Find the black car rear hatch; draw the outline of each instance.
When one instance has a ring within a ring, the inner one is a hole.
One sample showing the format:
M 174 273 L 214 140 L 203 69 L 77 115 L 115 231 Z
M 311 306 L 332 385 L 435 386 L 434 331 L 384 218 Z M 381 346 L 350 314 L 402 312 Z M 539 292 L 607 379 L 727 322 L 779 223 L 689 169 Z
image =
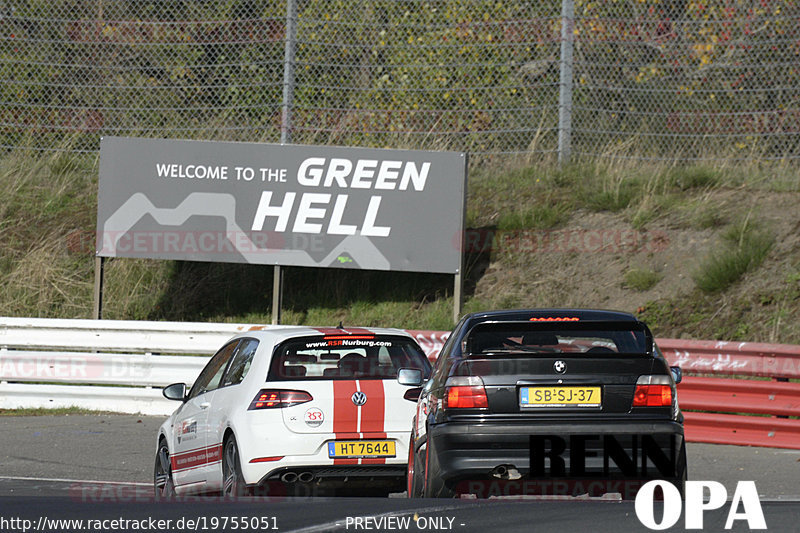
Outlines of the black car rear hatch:
M 590 419 L 671 417 L 672 409 L 668 406 L 636 407 L 633 400 L 638 386 L 656 374 L 662 382 L 669 377 L 669 370 L 664 360 L 654 354 L 652 335 L 643 323 L 632 321 L 569 321 L 484 322 L 477 324 L 464 337 L 461 348 L 462 354 L 450 373 L 453 378 L 476 376 L 484 385 L 488 406 L 479 414 L 484 417 L 512 417 L 518 419 Z M 460 409 L 455 415 L 475 415 L 480 413 Z

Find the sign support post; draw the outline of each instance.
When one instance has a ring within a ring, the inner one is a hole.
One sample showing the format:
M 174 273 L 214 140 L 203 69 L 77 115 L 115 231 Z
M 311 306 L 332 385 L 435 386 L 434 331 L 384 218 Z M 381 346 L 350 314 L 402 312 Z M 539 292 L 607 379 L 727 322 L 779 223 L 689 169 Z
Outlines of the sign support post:
M 104 265 L 105 257 L 100 256 L 96 256 L 95 259 L 94 293 L 93 316 L 94 319 L 99 320 L 102 318 L 102 299 L 103 287 Z
M 463 300 L 463 280 L 461 271 L 459 269 L 459 272 L 455 274 L 454 279 L 454 323 L 458 323 L 460 317 L 462 312 Z
M 463 153 L 461 156 L 463 160 L 464 176 L 464 188 L 462 196 L 461 213 L 461 223 L 456 246 L 459 253 L 458 260 L 458 266 L 454 278 L 454 308 L 453 313 L 454 324 L 457 324 L 461 316 L 463 304 L 463 277 L 465 258 L 465 226 L 467 207 L 467 196 L 466 191 L 467 183 L 468 153 Z
M 271 324 L 276 325 L 281 324 L 282 293 L 283 291 L 283 273 L 280 265 L 275 265 L 273 273 L 273 284 L 272 307 L 272 317 Z

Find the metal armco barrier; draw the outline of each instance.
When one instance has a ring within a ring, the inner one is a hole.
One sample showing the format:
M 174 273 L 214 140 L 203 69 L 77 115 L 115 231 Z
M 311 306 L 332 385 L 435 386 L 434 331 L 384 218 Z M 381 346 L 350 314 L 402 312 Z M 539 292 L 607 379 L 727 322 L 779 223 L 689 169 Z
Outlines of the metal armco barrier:
M 687 441 L 720 444 L 730 444 L 748 446 L 757 446 L 796 449 L 800 449 L 800 422 L 796 419 L 779 419 L 748 416 L 693 412 L 685 412 L 685 429 Z
M 719 376 L 739 376 L 738 380 L 715 377 L 686 377 L 678 387 L 678 395 L 681 408 L 686 410 L 685 430 L 688 441 L 800 449 L 800 388 L 800 383 L 787 381 L 791 379 L 800 379 L 800 346 L 761 343 L 659 339 L 658 344 L 670 364 L 681 367 L 684 373 Z M 746 378 L 773 378 L 768 381 Z M 713 412 L 691 412 L 692 410 Z
M 678 387 L 681 409 L 740 413 L 744 412 L 763 415 L 800 416 L 800 384 L 796 383 L 694 377 L 690 376 L 685 378 Z
M 449 331 L 412 330 L 407 330 L 408 333 L 413 336 L 428 357 L 431 362 L 435 362 L 440 352 L 450 333 Z
M 800 378 L 800 346 L 743 342 L 707 341 L 672 339 L 657 339 L 657 344 L 672 365 L 681 367 L 684 372 L 694 374 L 734 375 L 779 378 Z
M 239 324 L 0 318 L 0 408 L 77 406 L 89 409 L 168 416 L 176 405 L 162 397 L 158 388 L 173 382 L 191 383 L 210 356 L 231 336 L 242 331 L 282 326 Z M 681 408 L 685 411 L 687 441 L 762 446 L 800 449 L 800 383 L 785 380 L 800 379 L 800 346 L 734 342 L 657 339 L 657 343 L 672 366 L 680 366 L 687 375 L 678 387 Z M 408 330 L 433 362 L 450 334 L 444 331 Z M 768 381 L 748 378 L 773 378 Z
M 800 420 L 780 417 L 800 417 L 800 383 L 698 377 L 688 376 L 678 386 L 678 398 L 685 415 L 685 430 L 688 441 L 800 449 Z M 714 411 L 714 413 L 702 412 L 685 412 L 692 411 Z M 738 414 L 717 414 L 717 412 Z

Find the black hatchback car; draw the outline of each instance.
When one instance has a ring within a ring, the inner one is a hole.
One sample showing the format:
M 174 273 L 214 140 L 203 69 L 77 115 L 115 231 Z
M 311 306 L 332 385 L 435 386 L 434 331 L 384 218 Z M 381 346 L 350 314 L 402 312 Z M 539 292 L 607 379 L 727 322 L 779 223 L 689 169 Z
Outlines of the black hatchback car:
M 450 497 L 469 493 L 480 497 L 530 495 L 596 496 L 616 492 L 626 499 L 635 497 L 638 488 L 650 479 L 667 479 L 683 492 L 687 469 L 682 415 L 678 407 L 675 383 L 680 381 L 680 368 L 670 368 L 655 344 L 649 328 L 630 314 L 611 311 L 576 309 L 539 309 L 480 312 L 463 317 L 440 352 L 432 376 L 420 393 L 409 446 L 408 497 Z

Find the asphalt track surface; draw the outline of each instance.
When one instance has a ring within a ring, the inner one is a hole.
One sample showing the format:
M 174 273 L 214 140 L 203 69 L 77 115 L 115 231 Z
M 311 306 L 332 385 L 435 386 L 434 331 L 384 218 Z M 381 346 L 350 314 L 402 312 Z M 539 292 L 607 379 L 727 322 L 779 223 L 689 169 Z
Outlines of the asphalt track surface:
M 24 522 L 7 522 L 8 518 L 29 519 L 30 531 L 64 531 L 79 530 L 37 523 L 41 517 L 100 519 L 144 519 L 153 517 L 174 520 L 163 531 L 257 530 L 239 527 L 230 520 L 224 528 L 221 519 L 234 516 L 261 519 L 259 531 L 267 531 L 275 524 L 280 531 L 490 531 L 556 531 L 560 533 L 576 533 L 586 531 L 649 531 L 636 518 L 633 502 L 591 501 L 425 500 L 362 498 L 270 498 L 228 502 L 213 498 L 191 498 L 181 502 L 157 505 L 150 502 L 156 431 L 164 418 L 123 415 L 67 415 L 63 416 L 0 417 L 0 531 L 23 531 Z M 731 496 L 738 480 L 755 480 L 770 531 L 800 531 L 800 451 L 691 443 L 688 448 L 690 479 L 720 481 Z M 704 531 L 724 531 L 728 508 L 706 513 Z M 134 530 L 129 522 L 127 529 L 106 521 L 104 530 Z M 745 521 L 735 521 L 732 531 L 748 531 Z M 683 519 L 672 530 L 683 531 Z M 411 519 L 410 526 L 402 527 L 403 519 Z M 187 524 L 185 520 L 196 519 L 196 524 Z M 370 521 L 355 522 L 367 516 Z

